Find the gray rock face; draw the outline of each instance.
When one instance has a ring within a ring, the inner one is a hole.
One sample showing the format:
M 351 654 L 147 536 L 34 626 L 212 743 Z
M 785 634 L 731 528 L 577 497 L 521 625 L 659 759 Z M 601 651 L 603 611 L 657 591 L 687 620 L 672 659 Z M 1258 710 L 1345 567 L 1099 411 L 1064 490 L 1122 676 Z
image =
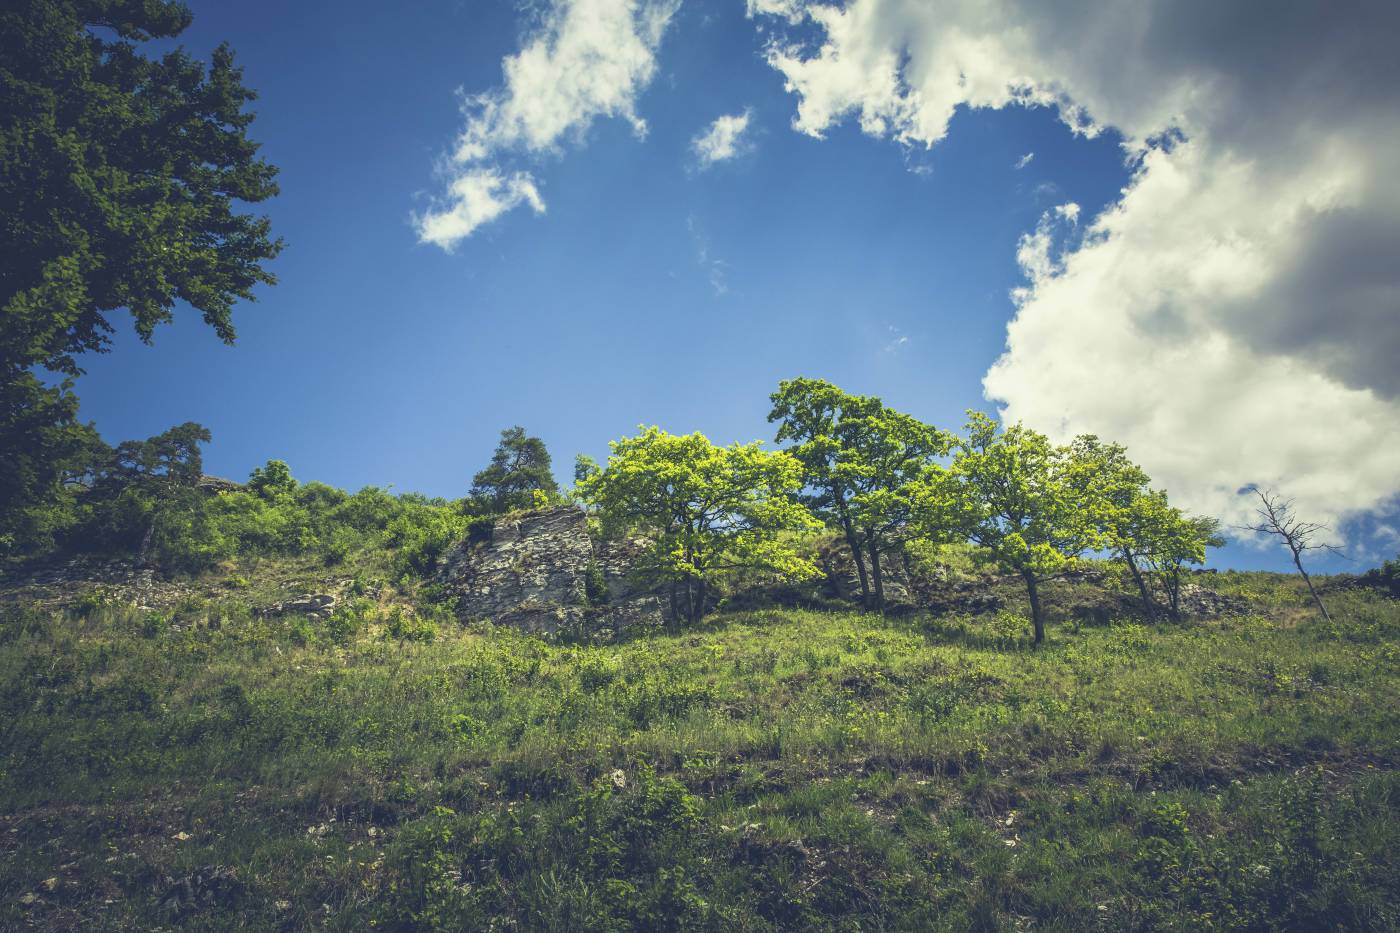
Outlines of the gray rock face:
M 585 513 L 575 506 L 566 505 L 509 516 L 498 520 L 488 534 L 470 536 L 445 555 L 437 578 L 457 600 L 457 614 L 464 621 L 486 620 L 531 632 L 551 634 L 608 635 L 642 624 L 659 624 L 665 621 L 664 603 L 647 586 L 636 583 L 635 566 L 646 545 L 636 540 L 596 543 L 590 538 Z M 605 604 L 590 606 L 585 585 L 590 565 L 596 561 L 608 585 L 609 597 Z

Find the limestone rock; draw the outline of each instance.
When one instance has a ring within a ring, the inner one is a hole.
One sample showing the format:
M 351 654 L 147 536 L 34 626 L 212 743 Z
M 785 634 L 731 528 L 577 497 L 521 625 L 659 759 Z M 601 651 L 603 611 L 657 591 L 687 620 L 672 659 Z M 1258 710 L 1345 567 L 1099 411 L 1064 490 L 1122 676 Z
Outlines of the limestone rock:
M 565 505 L 505 516 L 454 546 L 444 557 L 438 575 L 439 582 L 457 599 L 457 615 L 464 621 L 485 620 L 535 633 L 583 635 L 614 634 L 639 625 L 658 624 L 665 619 L 664 605 L 634 571 L 647 546 L 641 538 L 596 543 L 590 537 L 586 515 L 578 506 Z M 595 562 L 601 567 L 610 595 L 605 605 L 590 606 L 585 585 L 590 565 Z

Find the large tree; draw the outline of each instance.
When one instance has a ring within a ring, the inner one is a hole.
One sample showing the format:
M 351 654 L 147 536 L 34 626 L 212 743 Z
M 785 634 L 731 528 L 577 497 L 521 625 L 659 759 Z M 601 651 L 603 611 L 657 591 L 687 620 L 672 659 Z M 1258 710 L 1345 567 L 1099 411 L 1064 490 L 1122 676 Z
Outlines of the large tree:
M 500 513 L 537 504 L 542 499 L 548 503 L 559 499 L 558 486 L 552 472 L 552 461 L 544 442 L 539 438 L 528 435 L 523 427 L 517 426 L 503 430 L 490 465 L 475 475 L 471 495 L 493 512 Z
M 129 311 L 138 334 L 148 340 L 158 324 L 170 321 L 177 301 L 187 302 L 228 343 L 235 338 L 230 309 L 237 299 L 251 299 L 253 285 L 274 281 L 263 265 L 280 251 L 266 218 L 238 212 L 239 202 L 260 202 L 276 194 L 275 168 L 256 156 L 258 145 L 246 136 L 253 116 L 244 109 L 253 98 L 226 44 L 217 48 L 208 67 L 178 48 L 152 60 L 139 53 L 138 42 L 180 35 L 192 18 L 183 4 L 153 0 L 19 0 L 0 11 L 0 100 L 0 202 L 6 206 L 0 230 L 0 358 L 9 376 L 36 364 L 58 372 L 77 374 L 76 355 L 107 348 L 114 311 Z
M 197 511 L 204 497 L 197 487 L 202 475 L 202 446 L 211 440 L 207 427 L 189 421 L 146 440 L 121 442 L 113 451 L 105 469 L 100 471 L 94 484 L 93 495 L 98 498 L 116 499 L 127 498 L 144 516 L 144 526 L 136 554 L 138 565 L 146 563 L 157 526 L 167 512 L 177 509 Z
M 806 378 L 782 381 L 770 398 L 773 405 L 767 420 L 778 423 L 777 443 L 792 442 L 786 451 L 802 464 L 804 492 L 800 498 L 818 518 L 841 531 L 857 570 L 863 603 L 870 603 L 871 595 L 864 546 L 852 514 L 851 499 L 853 492 L 845 482 L 841 462 L 848 454 L 842 428 L 846 421 L 877 410 L 881 405 L 879 399 L 851 394 L 823 380 Z
M 815 567 L 796 552 L 786 533 L 820 526 L 793 496 L 802 486 L 802 466 L 787 453 L 762 450 L 759 442 L 719 447 L 699 433 L 677 437 L 652 426 L 637 436 L 613 442 L 606 467 L 580 480 L 579 495 L 596 509 L 608 532 L 636 528 L 652 539 L 651 566 L 671 581 L 672 616 L 698 622 L 708 607 L 711 584 L 718 575 L 743 568 L 760 568 L 795 580 L 816 575 Z
M 80 374 L 79 355 L 108 348 L 116 312 L 129 312 L 138 336 L 147 341 L 181 301 L 196 309 L 224 342 L 234 341 L 231 307 L 238 299 L 251 299 L 253 286 L 274 281 L 264 264 L 281 250 L 266 218 L 242 212 L 239 204 L 263 201 L 276 193 L 275 168 L 257 156 L 258 145 L 246 136 L 253 117 L 245 108 L 253 99 L 227 45 L 216 49 L 208 66 L 179 49 L 148 59 L 139 49 L 144 41 L 177 37 L 192 21 L 187 6 L 167 0 L 19 0 L 0 6 L 0 338 L 0 397 L 12 408 L 0 425 L 0 536 L 19 541 L 24 512 L 55 496 L 69 455 L 84 444 L 70 387 L 44 385 L 34 368 L 70 376 Z
M 783 382 L 770 398 L 774 405 L 768 420 L 779 422 L 777 440 L 795 442 L 788 450 L 804 467 L 805 502 L 821 518 L 841 531 L 855 563 L 865 604 L 879 609 L 884 605 L 882 558 L 910 520 L 912 508 L 911 487 L 935 458 L 948 452 L 951 437 L 908 415 L 885 406 L 879 398 L 852 395 L 822 380 L 804 378 Z

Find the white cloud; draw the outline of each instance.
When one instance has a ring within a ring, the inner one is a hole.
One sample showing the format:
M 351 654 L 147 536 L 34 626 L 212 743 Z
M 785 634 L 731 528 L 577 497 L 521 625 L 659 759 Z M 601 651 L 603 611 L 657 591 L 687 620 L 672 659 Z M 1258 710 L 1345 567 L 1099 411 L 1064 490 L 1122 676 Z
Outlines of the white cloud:
M 507 177 L 490 168 L 468 168 L 459 173 L 450 186 L 450 206 L 420 218 L 420 234 L 422 239 L 448 248 L 484 224 L 493 220 L 501 214 L 523 204 L 528 204 L 538 213 L 544 213 L 545 207 L 533 180 L 527 173 L 519 172 Z
M 1392 502 L 1400 481 L 1400 197 L 1392 172 L 1400 157 L 1400 57 L 1392 54 L 1400 26 L 1400 7 L 1377 0 L 1280 6 L 1263 0 L 1150 0 L 1107 7 L 1084 0 L 1047 4 L 1033 0 L 853 0 L 844 6 L 807 5 L 793 15 L 815 26 L 817 45 L 775 41 L 767 56 L 798 99 L 794 128 L 815 136 L 850 117 L 866 132 L 913 147 L 937 144 L 957 107 L 1050 106 L 1080 134 L 1118 129 L 1135 173 L 1121 197 L 1067 246 L 1055 247 L 1079 218 L 1061 208 L 1017 245 L 1028 284 L 1017 292 L 1005 353 L 986 375 L 985 390 L 1010 420 L 1022 420 L 1061 437 L 1087 430 L 1124 443 L 1182 505 L 1236 522 L 1248 505 L 1236 492 L 1248 482 L 1277 487 L 1311 520 L 1330 522 Z
M 750 107 L 739 113 L 720 116 L 713 121 L 707 130 L 692 139 L 692 149 L 702 169 L 718 162 L 734 158 L 752 148 L 745 137 L 753 113 Z
M 1014 164 L 1014 169 L 1018 170 L 1023 169 L 1029 165 L 1033 160 L 1035 156 L 1035 152 L 1031 151 L 1021 156 Z
M 636 113 L 636 99 L 656 73 L 656 51 L 677 5 L 677 0 L 550 0 L 539 27 L 517 53 L 503 60 L 504 86 L 463 99 L 466 124 L 444 169 L 449 179 L 446 199 L 415 219 L 421 240 L 449 248 L 482 224 L 523 203 L 543 212 L 544 206 L 533 176 L 518 168 L 508 171 L 505 166 L 525 157 L 559 153 L 562 141 L 579 142 L 595 119 L 613 117 L 628 121 L 640 137 L 646 134 L 646 122 Z

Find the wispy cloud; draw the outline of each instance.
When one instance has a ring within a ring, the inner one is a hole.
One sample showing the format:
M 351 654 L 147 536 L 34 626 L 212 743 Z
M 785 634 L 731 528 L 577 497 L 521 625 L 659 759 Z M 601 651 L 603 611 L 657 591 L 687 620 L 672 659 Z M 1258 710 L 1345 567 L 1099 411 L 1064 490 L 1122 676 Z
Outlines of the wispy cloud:
M 646 123 L 636 112 L 636 98 L 655 76 L 657 47 L 678 5 L 677 0 L 550 0 L 538 29 L 526 38 L 520 51 L 503 59 L 504 86 L 464 97 L 463 110 L 466 122 L 453 151 L 440 167 L 447 180 L 447 194 L 428 211 L 414 217 L 420 239 L 447 249 L 506 211 L 525 204 L 542 213 L 545 205 L 532 172 L 519 163 L 559 153 L 565 140 L 578 144 L 596 118 L 615 117 L 629 121 L 638 137 L 645 136 Z
M 887 330 L 890 337 L 883 347 L 883 352 L 888 353 L 895 353 L 909 345 L 911 341 L 911 337 L 901 332 L 901 329 L 894 325 L 888 325 Z
M 707 129 L 692 140 L 692 149 L 701 170 L 715 163 L 732 159 L 750 150 L 752 146 L 746 135 L 752 118 L 752 108 L 747 108 L 739 113 L 720 116 L 713 121 Z
M 687 229 L 691 235 L 692 243 L 695 249 L 697 263 L 705 272 L 712 290 L 717 297 L 727 294 L 729 290 L 727 278 L 729 265 L 725 260 L 714 257 L 711 250 L 709 237 L 704 232 L 697 218 L 693 214 L 687 217 Z
M 1031 151 L 1021 156 L 1014 164 L 1014 169 L 1019 170 L 1023 169 L 1029 165 L 1033 160 L 1035 156 L 1035 152 Z

